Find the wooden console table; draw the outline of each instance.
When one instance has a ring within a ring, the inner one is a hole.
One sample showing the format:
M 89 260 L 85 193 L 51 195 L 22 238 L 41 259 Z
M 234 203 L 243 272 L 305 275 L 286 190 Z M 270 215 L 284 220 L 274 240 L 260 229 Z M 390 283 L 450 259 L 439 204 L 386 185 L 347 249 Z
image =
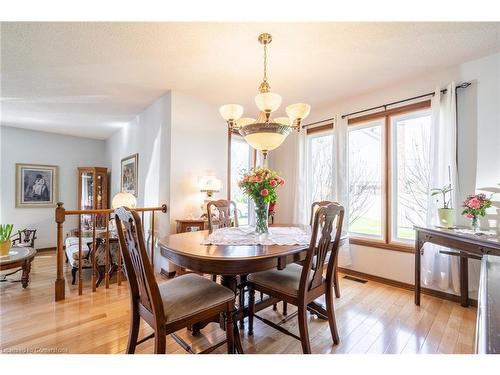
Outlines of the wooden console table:
M 446 247 L 454 250 L 460 258 L 460 292 L 461 304 L 465 307 L 469 305 L 468 290 L 468 259 L 470 255 L 481 258 L 484 254 L 496 255 L 500 255 L 500 238 L 497 232 L 494 236 L 463 233 L 453 229 L 448 229 L 436 227 L 423 227 L 415 226 L 416 235 L 415 246 L 415 304 L 420 306 L 421 282 L 421 255 L 423 255 L 423 246 L 427 242 Z

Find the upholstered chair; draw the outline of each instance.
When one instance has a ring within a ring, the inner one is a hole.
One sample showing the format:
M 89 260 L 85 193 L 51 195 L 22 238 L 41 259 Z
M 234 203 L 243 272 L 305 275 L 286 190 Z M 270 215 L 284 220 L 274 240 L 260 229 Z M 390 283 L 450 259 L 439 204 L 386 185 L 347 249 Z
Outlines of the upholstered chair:
M 221 314 L 225 318 L 227 353 L 234 353 L 234 331 L 233 320 L 235 295 L 232 291 L 204 277 L 194 273 L 182 275 L 159 285 L 156 280 L 145 246 L 144 236 L 140 216 L 134 211 L 122 207 L 115 210 L 115 217 L 120 246 L 129 285 L 131 301 L 131 320 L 127 351 L 130 354 L 134 353 L 137 345 L 150 338 L 155 340 L 154 353 L 166 353 L 166 335 L 172 334 L 177 340 L 181 340 L 175 335 L 176 331 Z M 140 317 L 154 330 L 154 334 L 138 341 Z M 201 353 L 207 353 L 218 347 L 219 343 Z
M 303 266 L 293 263 L 288 265 L 282 270 L 274 269 L 255 273 L 248 275 L 249 299 L 249 335 L 253 335 L 253 325 L 254 317 L 257 317 L 265 323 L 283 332 L 283 327 L 255 315 L 255 291 L 259 291 L 298 307 L 298 314 L 300 337 L 288 332 L 290 336 L 300 339 L 304 353 L 311 353 L 307 321 L 307 310 L 327 317 L 334 345 L 339 343 L 339 337 L 335 321 L 333 289 L 333 273 L 341 238 L 341 232 L 344 213 L 344 208 L 336 203 L 332 203 L 317 209 L 314 215 L 311 240 Z M 326 298 L 326 310 L 314 301 L 323 294 Z M 329 257 L 326 274 L 324 278 L 324 262 L 328 255 Z

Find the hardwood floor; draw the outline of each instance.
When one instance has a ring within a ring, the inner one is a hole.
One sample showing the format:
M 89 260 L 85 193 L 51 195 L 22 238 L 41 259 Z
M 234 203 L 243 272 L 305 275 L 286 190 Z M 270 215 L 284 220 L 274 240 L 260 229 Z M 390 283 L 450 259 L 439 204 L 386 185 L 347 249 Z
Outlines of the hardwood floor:
M 54 303 L 55 252 L 44 252 L 37 255 L 33 263 L 30 285 L 24 291 L 19 283 L 0 283 L 0 353 L 124 353 L 126 346 L 129 327 L 129 295 L 126 283 L 120 288 L 114 282 L 107 291 L 102 285 L 94 294 L 87 284 L 83 296 L 78 297 L 76 287 L 70 285 L 70 277 L 66 278 L 69 290 L 65 301 Z M 309 322 L 310 338 L 313 353 L 472 353 L 476 311 L 475 307 L 463 308 L 457 303 L 423 295 L 420 308 L 414 305 L 412 292 L 370 281 L 364 284 L 341 278 L 342 297 L 334 301 L 341 344 L 333 346 L 327 322 L 311 316 Z M 240 332 L 245 353 L 302 353 L 300 342 L 275 330 L 256 319 L 253 337 L 249 337 L 246 331 Z M 224 332 L 215 324 L 209 324 L 197 338 L 185 330 L 177 333 L 197 351 L 202 350 L 224 338 Z M 276 322 L 282 319 L 280 306 L 276 313 L 270 307 L 259 314 Z M 169 336 L 167 342 L 167 352 L 181 354 L 186 352 Z M 153 344 L 152 339 L 138 346 L 137 353 L 152 353 Z M 293 319 L 283 326 L 298 334 L 297 320 Z M 152 331 L 143 323 L 139 337 L 143 337 Z M 217 348 L 216 353 L 225 353 L 225 347 Z M 84 272 L 84 278 L 88 283 L 89 271 Z M 289 313 L 295 310 L 289 305 Z M 160 282 L 169 282 L 160 277 Z

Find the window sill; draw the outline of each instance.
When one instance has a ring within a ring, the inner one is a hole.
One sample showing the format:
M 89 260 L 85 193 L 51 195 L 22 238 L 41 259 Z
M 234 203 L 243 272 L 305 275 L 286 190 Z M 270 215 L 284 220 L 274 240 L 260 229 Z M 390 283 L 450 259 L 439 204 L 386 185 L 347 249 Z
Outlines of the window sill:
M 378 248 L 408 253 L 415 253 L 414 247 L 410 245 L 389 243 L 389 244 L 384 242 L 367 239 L 356 237 L 349 237 L 349 243 L 359 245 Z

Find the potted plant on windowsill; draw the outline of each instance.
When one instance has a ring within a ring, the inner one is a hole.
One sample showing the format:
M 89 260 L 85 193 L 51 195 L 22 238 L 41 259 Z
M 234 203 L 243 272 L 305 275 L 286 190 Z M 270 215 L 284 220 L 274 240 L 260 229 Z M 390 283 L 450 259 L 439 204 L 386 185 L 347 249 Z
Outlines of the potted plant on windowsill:
M 451 228 L 455 226 L 456 223 L 455 220 L 456 215 L 451 203 L 451 194 L 452 188 L 450 183 L 441 188 L 435 188 L 431 189 L 431 196 L 435 196 L 441 194 L 442 196 L 443 207 L 438 208 L 438 215 L 440 226 L 447 228 Z

